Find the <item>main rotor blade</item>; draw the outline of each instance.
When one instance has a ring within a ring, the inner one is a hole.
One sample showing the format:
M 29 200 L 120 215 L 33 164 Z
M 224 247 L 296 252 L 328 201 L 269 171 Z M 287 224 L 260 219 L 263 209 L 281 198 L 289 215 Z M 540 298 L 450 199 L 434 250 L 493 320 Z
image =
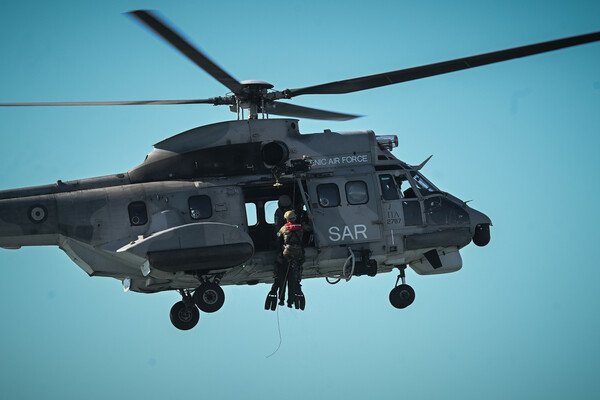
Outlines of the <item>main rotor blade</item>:
M 265 104 L 266 111 L 270 114 L 285 116 L 323 120 L 333 120 L 344 121 L 360 117 L 360 115 L 347 114 L 323 110 L 294 105 L 282 102 L 273 101 L 269 103 Z
M 592 42 L 600 41 L 600 32 L 592 33 L 555 40 L 503 50 L 447 61 L 389 72 L 328 83 L 307 87 L 287 90 L 283 92 L 288 98 L 308 94 L 341 94 L 364 90 L 414 80 L 480 66 L 551 51 Z
M 211 99 L 202 99 L 180 100 L 153 100 L 131 101 L 103 101 L 81 102 L 37 102 L 15 103 L 0 103 L 0 106 L 94 106 L 117 105 L 162 105 L 185 104 L 216 104 L 219 98 L 213 98 Z M 222 102 L 217 104 L 230 104 Z
M 154 13 L 148 10 L 136 10 L 127 13 L 141 22 L 178 50 L 185 56 L 233 92 L 237 94 L 241 93 L 242 85 L 235 79 L 214 62 L 206 55 L 196 48 L 185 39 L 174 28 L 170 27 Z

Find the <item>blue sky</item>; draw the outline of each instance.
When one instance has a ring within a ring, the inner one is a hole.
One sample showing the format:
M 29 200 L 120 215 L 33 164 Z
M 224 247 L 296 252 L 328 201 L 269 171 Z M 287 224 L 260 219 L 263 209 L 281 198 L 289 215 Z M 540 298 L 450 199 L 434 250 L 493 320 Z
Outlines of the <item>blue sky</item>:
M 0 388 L 1 398 L 150 398 L 191 395 L 216 398 L 282 396 L 290 399 L 342 397 L 348 399 L 414 397 L 426 399 L 455 398 L 596 398 L 600 393 L 597 372 L 600 368 L 599 270 L 592 250 L 597 247 L 600 116 L 600 43 L 588 45 L 364 92 L 335 96 L 301 96 L 293 104 L 366 115 L 350 122 L 300 121 L 301 131 L 372 129 L 378 134 L 397 134 L 401 144 L 394 154 L 413 165 L 434 154 L 423 172 L 439 187 L 467 201 L 493 218 L 492 243 L 483 249 L 471 245 L 463 250 L 463 270 L 445 276 L 423 277 L 408 271 L 408 281 L 417 291 L 414 305 L 398 311 L 387 302 L 396 274 L 359 277 L 332 287 L 323 280 L 306 280 L 307 311 L 280 310 L 283 345 L 277 354 L 267 359 L 279 343 L 276 314 L 262 310 L 267 286 L 225 287 L 227 302 L 218 313 L 202 316 L 198 327 L 186 333 L 174 329 L 167 318 L 170 307 L 179 297 L 173 293 L 150 295 L 123 292 L 119 281 L 89 277 L 56 248 L 28 248 L 17 251 L 0 250 L 1 295 Z M 0 6 L 0 102 L 165 99 L 203 98 L 224 95 L 228 90 L 122 13 L 137 8 L 156 9 L 237 79 L 262 79 L 282 90 L 403 68 L 600 30 L 600 3 L 592 1 L 555 1 L 363 2 L 347 1 L 291 2 L 115 1 L 3 2 Z M 225 106 L 166 106 L 162 107 L 0 108 L 0 190 L 124 172 L 139 164 L 157 141 L 193 127 L 234 118 Z

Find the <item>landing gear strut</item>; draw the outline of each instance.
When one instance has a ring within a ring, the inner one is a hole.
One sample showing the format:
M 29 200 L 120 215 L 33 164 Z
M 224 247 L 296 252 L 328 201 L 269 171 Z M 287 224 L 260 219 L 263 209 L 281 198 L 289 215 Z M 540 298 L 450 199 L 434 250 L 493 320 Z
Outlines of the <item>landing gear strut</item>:
M 200 314 L 188 290 L 180 290 L 183 300 L 174 304 L 170 311 L 170 320 L 175 327 L 181 330 L 189 330 L 196 326 L 200 318 Z
M 407 307 L 412 304 L 415 298 L 415 292 L 413 288 L 405 283 L 405 276 L 406 264 L 398 266 L 400 273 L 396 281 L 395 288 L 390 292 L 389 299 L 391 303 L 395 308 L 402 309 Z M 403 284 L 397 285 L 401 278 Z

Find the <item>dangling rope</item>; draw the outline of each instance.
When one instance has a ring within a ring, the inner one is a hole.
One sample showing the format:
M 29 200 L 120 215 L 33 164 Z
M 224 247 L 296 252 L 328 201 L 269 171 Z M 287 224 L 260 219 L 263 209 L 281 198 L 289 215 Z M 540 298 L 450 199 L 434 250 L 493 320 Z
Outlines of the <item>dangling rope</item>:
M 268 358 L 269 358 L 278 352 L 281 346 L 282 342 L 282 338 L 280 326 L 279 311 L 279 307 L 277 304 L 276 316 L 277 314 L 277 323 L 279 338 L 279 343 L 277 347 L 274 352 L 273 352 L 269 355 L 265 357 Z
M 279 307 L 280 309 L 278 302 L 276 306 L 277 323 L 279 338 L 279 343 L 277 347 L 274 352 L 267 356 L 265 357 L 269 358 L 278 352 L 281 346 L 282 342 L 282 338 L 280 326 L 279 311 Z M 288 267 L 286 271 L 285 279 L 284 279 L 282 284 L 279 289 L 279 294 L 278 298 L 281 300 L 280 296 L 284 298 L 283 290 L 284 291 L 286 285 L 290 267 L 290 263 L 288 261 Z

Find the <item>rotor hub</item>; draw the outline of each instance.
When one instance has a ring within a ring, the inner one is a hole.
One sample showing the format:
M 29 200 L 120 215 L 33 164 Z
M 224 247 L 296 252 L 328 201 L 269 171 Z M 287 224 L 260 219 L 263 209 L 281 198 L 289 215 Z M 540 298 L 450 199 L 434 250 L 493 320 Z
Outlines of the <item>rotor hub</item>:
M 235 95 L 238 100 L 238 105 L 243 108 L 249 110 L 249 118 L 257 118 L 258 113 L 263 112 L 267 93 L 269 89 L 273 88 L 273 85 L 267 82 L 259 80 L 246 80 L 241 82 L 241 91 L 235 94 Z
M 270 83 L 258 80 L 248 80 L 240 82 L 242 86 L 240 93 L 235 93 L 242 102 L 254 103 L 260 105 L 266 97 L 267 91 L 274 87 Z
M 274 87 L 273 85 L 267 82 L 259 80 L 246 80 L 239 83 L 245 88 L 243 89 L 253 90 L 251 91 L 257 90 L 270 89 Z

